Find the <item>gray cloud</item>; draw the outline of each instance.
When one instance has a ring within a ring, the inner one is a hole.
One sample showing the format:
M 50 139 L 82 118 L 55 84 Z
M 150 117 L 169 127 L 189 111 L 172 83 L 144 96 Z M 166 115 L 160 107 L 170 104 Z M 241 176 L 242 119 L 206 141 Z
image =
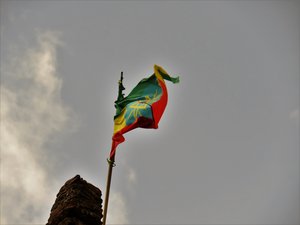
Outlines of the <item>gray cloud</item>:
M 294 109 L 296 110 L 291 111 L 289 115 L 289 117 L 291 120 L 295 120 L 298 125 L 299 121 L 299 109 Z
M 62 102 L 61 97 L 62 79 L 57 75 L 56 64 L 56 55 L 57 47 L 61 45 L 58 33 L 50 32 L 41 32 L 37 34 L 37 46 L 33 48 L 28 48 L 25 52 L 21 52 L 10 61 L 2 72 L 4 77 L 8 76 L 7 82 L 1 83 L 1 158 L 2 162 L 1 175 L 1 224 L 11 223 L 39 223 L 46 220 L 49 213 L 49 206 L 53 201 L 55 194 L 51 188 L 54 184 L 52 179 L 49 183 L 49 171 L 51 170 L 49 161 L 46 154 L 46 145 L 53 135 L 60 133 L 65 129 L 71 114 L 71 110 Z

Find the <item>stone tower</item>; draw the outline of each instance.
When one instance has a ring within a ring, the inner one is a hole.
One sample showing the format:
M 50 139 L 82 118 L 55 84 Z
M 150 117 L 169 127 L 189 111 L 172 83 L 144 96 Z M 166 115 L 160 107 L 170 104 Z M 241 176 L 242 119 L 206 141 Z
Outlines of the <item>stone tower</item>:
M 102 220 L 102 206 L 101 191 L 96 187 L 82 179 L 78 174 L 75 177 L 67 181 L 61 188 L 58 194 L 54 204 L 51 210 L 50 216 L 46 225 L 102 225 L 101 218 Z

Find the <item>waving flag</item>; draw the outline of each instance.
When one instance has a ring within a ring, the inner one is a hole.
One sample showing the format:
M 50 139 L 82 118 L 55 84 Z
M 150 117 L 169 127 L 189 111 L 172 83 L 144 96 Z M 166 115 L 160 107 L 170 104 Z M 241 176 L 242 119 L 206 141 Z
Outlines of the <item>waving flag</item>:
M 139 82 L 135 88 L 129 93 L 127 97 L 123 97 L 122 90 L 124 90 L 122 83 L 122 77 L 119 83 L 119 95 L 117 101 L 115 101 L 116 113 L 114 117 L 114 131 L 112 139 L 112 145 L 110 154 L 110 158 L 113 159 L 117 146 L 121 143 L 125 141 L 123 134 L 138 127 L 145 128 L 152 128 L 157 129 L 160 120 L 167 104 L 168 96 L 165 80 L 175 83 L 179 83 L 179 77 L 174 78 L 170 77 L 166 71 L 161 67 L 157 65 L 154 65 L 154 74 L 147 78 L 145 78 Z

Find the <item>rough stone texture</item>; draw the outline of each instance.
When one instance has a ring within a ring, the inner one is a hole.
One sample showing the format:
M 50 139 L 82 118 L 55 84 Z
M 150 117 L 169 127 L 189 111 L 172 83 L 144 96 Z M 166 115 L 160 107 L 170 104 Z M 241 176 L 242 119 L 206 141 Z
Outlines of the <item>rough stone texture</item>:
M 101 218 L 102 220 L 102 206 L 101 191 L 96 187 L 88 183 L 84 180 L 77 174 L 75 177 L 67 181 L 64 185 L 60 190 L 58 194 L 55 202 L 51 210 L 50 216 L 46 225 L 102 225 Z

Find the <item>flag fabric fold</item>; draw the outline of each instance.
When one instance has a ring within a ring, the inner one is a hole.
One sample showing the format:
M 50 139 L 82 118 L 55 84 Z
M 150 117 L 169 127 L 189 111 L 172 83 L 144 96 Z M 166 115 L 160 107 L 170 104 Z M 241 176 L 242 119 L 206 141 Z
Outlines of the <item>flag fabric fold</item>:
M 115 101 L 116 113 L 114 117 L 114 130 L 112 140 L 112 145 L 110 155 L 110 159 L 113 159 L 115 154 L 116 149 L 119 144 L 125 141 L 123 134 L 129 131 L 139 127 L 144 128 L 152 128 L 157 129 L 160 120 L 166 107 L 168 99 L 167 86 L 166 88 L 165 80 L 171 81 L 173 83 L 179 83 L 179 77 L 174 78 L 169 75 L 163 68 L 157 65 L 154 65 L 154 74 L 147 78 L 142 79 L 132 91 L 125 97 L 119 96 L 117 101 Z

